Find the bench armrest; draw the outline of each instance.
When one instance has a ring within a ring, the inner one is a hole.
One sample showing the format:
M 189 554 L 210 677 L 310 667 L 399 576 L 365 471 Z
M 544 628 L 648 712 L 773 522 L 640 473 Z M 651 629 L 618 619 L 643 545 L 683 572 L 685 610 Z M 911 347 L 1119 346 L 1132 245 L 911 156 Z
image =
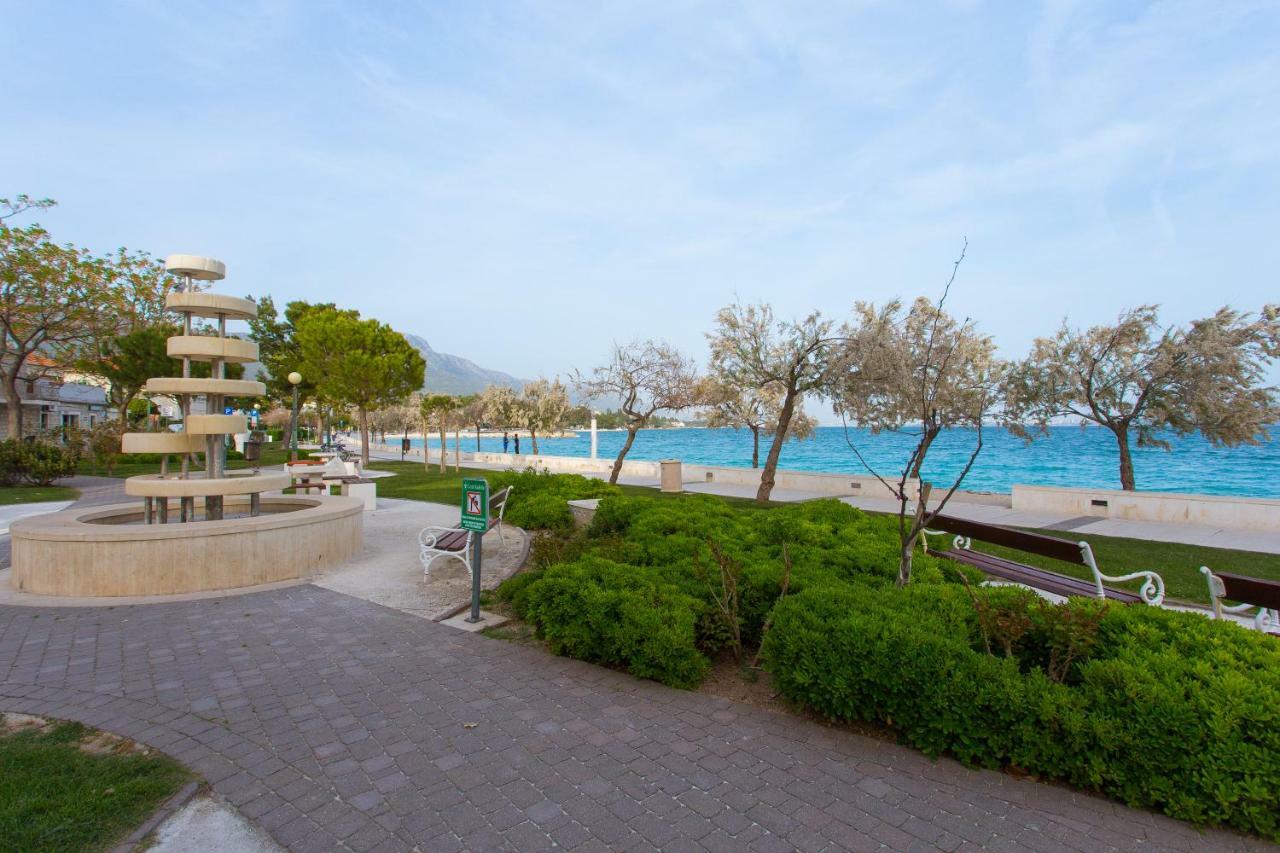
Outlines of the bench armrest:
M 428 526 L 420 531 L 419 540 L 421 547 L 426 548 L 433 548 L 442 536 L 451 533 L 458 532 L 460 528 L 445 527 L 439 526 Z
M 1115 583 L 1143 578 L 1145 579 L 1139 590 L 1139 595 L 1146 604 L 1156 606 L 1162 605 L 1165 594 L 1165 586 L 1163 580 L 1159 574 L 1153 571 L 1141 571 L 1119 576 L 1110 576 L 1104 575 L 1094 566 L 1093 570 L 1099 582 L 1104 581 Z
M 955 535 L 952 541 L 952 547 L 957 550 L 967 550 L 971 549 L 971 538 L 960 535 Z M 947 531 L 941 530 L 926 529 L 922 529 L 920 538 L 923 545 L 925 553 L 929 553 L 929 548 L 927 535 L 947 535 Z

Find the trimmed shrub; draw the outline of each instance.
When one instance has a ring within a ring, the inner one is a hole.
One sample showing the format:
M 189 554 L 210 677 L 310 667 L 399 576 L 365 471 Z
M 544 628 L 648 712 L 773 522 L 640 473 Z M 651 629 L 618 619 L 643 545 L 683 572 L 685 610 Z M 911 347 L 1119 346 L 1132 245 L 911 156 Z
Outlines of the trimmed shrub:
M 617 487 L 596 479 L 573 474 L 554 474 L 530 468 L 520 472 L 502 472 L 491 477 L 491 491 L 495 492 L 508 486 L 515 487 L 504 516 L 513 524 L 526 529 L 550 530 L 566 534 L 573 530 L 573 518 L 567 502 L 571 500 L 602 497 L 619 493 Z
M 1275 839 L 1280 832 L 1280 645 L 1274 639 L 1195 614 L 1074 599 L 1048 619 L 1064 620 L 1063 612 L 1080 611 L 1086 624 L 1101 608 L 1097 643 L 1078 659 L 1062 682 L 1049 679 L 1041 662 L 1049 659 L 1056 636 L 1043 619 L 1022 636 L 1020 653 L 1009 657 L 984 651 L 975 612 L 965 592 L 952 585 L 870 588 L 851 586 L 808 590 L 779 604 L 764 646 L 765 659 L 781 693 L 834 719 L 875 721 L 894 727 L 905 741 L 932 755 L 948 752 L 966 763 L 992 767 L 1014 765 L 1198 823 L 1222 823 Z
M 763 624 L 780 596 L 783 573 L 782 548 L 787 547 L 793 566 L 789 589 L 796 592 L 810 585 L 856 580 L 878 585 L 895 578 L 898 560 L 891 519 L 868 515 L 837 501 L 819 501 L 761 512 L 739 510 L 708 495 L 661 499 L 615 495 L 604 497 L 584 537 L 553 537 L 535 542 L 534 566 L 549 569 L 541 580 L 526 581 L 529 597 L 537 597 L 543 585 L 551 585 L 557 563 L 576 563 L 593 558 L 627 569 L 601 578 L 629 576 L 680 594 L 668 603 L 684 608 L 683 620 L 692 626 L 692 647 L 702 658 L 701 672 L 710 667 L 707 657 L 732 643 L 733 627 L 713 600 L 706 570 L 700 573 L 695 566 L 715 567 L 712 542 L 739 567 L 737 617 L 744 646 L 758 646 Z M 537 625 L 549 638 L 559 632 L 559 618 L 575 618 L 570 610 L 542 610 L 536 616 Z M 920 555 L 916 574 L 921 584 L 943 581 L 943 572 L 934 557 Z M 583 657 L 580 645 L 564 643 L 555 647 L 563 653 Z M 633 674 L 645 676 L 648 670 L 631 668 Z M 522 477 L 546 479 L 545 475 L 526 474 Z
M 589 557 L 575 562 L 555 566 L 511 595 L 520 601 L 516 608 L 535 625 L 555 653 L 612 666 L 624 667 L 636 676 L 653 679 L 674 687 L 693 688 L 705 675 L 710 665 L 695 646 L 694 623 L 699 602 L 663 580 L 657 572 L 645 572 L 600 558 Z

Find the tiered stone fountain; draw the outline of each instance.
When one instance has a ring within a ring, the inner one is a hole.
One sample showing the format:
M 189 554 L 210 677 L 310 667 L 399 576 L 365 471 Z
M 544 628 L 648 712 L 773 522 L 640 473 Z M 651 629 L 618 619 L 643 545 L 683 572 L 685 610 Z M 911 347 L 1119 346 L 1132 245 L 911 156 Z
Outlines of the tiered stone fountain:
M 226 268 L 220 261 L 189 255 L 170 255 L 166 260 L 167 270 L 183 279 L 181 288 L 167 296 L 166 308 L 183 316 L 183 334 L 168 339 L 167 354 L 183 361 L 182 377 L 155 377 L 146 384 L 146 393 L 171 395 L 179 401 L 183 416 L 182 432 L 126 433 L 121 441 L 124 452 L 161 455 L 161 473 L 128 478 L 124 491 L 143 502 L 75 509 L 21 519 L 11 524 L 12 587 L 25 593 L 79 597 L 164 595 L 240 588 L 300 579 L 361 552 L 364 502 L 351 497 L 266 494 L 288 487 L 291 478 L 285 471 L 226 471 L 224 436 L 246 431 L 246 416 L 223 414 L 225 399 L 265 394 L 262 382 L 225 379 L 225 364 L 257 361 L 257 343 L 227 336 L 226 322 L 253 319 L 258 309 L 253 301 L 192 289 L 193 281 L 222 281 Z M 217 336 L 192 334 L 195 317 L 217 321 Z M 193 361 L 211 364 L 210 378 L 191 377 Z M 176 470 L 170 468 L 169 457 L 181 459 Z M 192 404 L 204 397 L 203 413 Z
M 225 436 L 247 431 L 246 416 L 222 413 L 226 398 L 265 395 L 265 386 L 260 382 L 228 379 L 224 376 L 227 363 L 250 363 L 258 360 L 258 345 L 252 341 L 226 337 L 227 320 L 251 320 L 258 314 L 254 301 L 192 289 L 193 281 L 217 281 L 225 278 L 225 265 L 217 260 L 188 255 L 170 255 L 166 260 L 166 270 L 182 279 L 181 289 L 168 295 L 166 308 L 183 316 L 183 334 L 168 339 L 167 354 L 182 361 L 182 377 L 150 379 L 144 392 L 177 397 L 184 418 L 182 433 L 126 433 L 121 444 L 125 453 L 163 453 L 161 473 L 130 478 L 126 484 L 126 494 L 143 497 L 145 523 L 169 522 L 169 502 L 178 499 L 180 522 L 194 521 L 197 501 L 201 501 L 206 521 L 223 518 L 226 495 L 250 495 L 250 516 L 260 515 L 260 493 L 288 487 L 290 478 L 286 472 L 228 474 L 225 467 Z M 192 335 L 194 317 L 217 319 L 217 336 Z M 210 378 L 192 378 L 191 364 L 196 361 L 211 363 Z M 175 473 L 168 470 L 169 453 L 181 455 L 181 470 Z M 204 472 L 192 473 L 192 457 L 204 453 Z M 192 401 L 204 396 L 204 414 L 193 414 Z

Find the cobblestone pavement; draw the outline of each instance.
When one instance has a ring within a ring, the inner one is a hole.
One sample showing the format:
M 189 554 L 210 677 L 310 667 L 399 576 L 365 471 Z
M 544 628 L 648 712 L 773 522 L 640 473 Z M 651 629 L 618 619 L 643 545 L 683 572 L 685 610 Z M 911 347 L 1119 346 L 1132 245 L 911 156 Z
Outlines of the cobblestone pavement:
M 929 760 L 905 748 L 697 694 L 677 691 L 587 664 L 453 629 L 316 586 L 304 585 L 243 596 L 138 606 L 48 609 L 0 607 L 0 709 L 80 720 L 165 750 L 207 778 L 213 788 L 282 844 L 296 850 L 512 849 L 630 850 L 1017 849 L 1048 850 L 1262 848 L 1262 844 L 1221 832 L 1201 833 L 1181 823 L 1052 786 Z

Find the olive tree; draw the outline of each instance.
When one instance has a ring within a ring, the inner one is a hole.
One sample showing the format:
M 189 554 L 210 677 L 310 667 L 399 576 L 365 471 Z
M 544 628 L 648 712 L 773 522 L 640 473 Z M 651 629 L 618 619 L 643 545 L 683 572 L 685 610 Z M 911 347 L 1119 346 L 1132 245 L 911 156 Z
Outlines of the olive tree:
M 496 385 L 488 385 L 479 396 L 484 419 L 492 425 L 506 429 L 517 425 L 520 419 L 519 404 L 519 399 L 515 391 L 511 387 Z
M 740 393 L 768 387 L 780 396 L 776 417 L 772 419 L 773 440 L 766 458 L 756 499 L 763 502 L 768 500 L 775 484 L 775 475 L 781 451 L 806 396 L 820 393 L 827 383 L 831 356 L 838 342 L 831 335 L 832 323 L 815 312 L 798 321 L 776 321 L 771 306 L 765 304 L 744 306 L 736 303 L 720 310 L 716 317 L 716 329 L 708 335 L 711 352 L 711 370 L 716 379 Z
M 563 428 L 570 406 L 567 389 L 558 379 L 551 381 L 542 378 L 526 383 L 520 395 L 517 410 L 519 425 L 529 430 L 533 454 L 539 454 L 537 435 L 540 430 L 545 434 L 557 431 Z
M 973 467 L 983 447 L 984 421 L 998 408 L 1004 367 L 995 354 L 995 344 L 989 336 L 979 333 L 970 320 L 958 321 L 944 310 L 946 290 L 937 304 L 922 296 L 907 309 L 897 300 L 878 308 L 868 303 L 858 302 L 852 320 L 842 328 L 843 345 L 834 363 L 828 389 L 836 412 L 845 422 L 846 441 L 859 460 L 893 495 L 897 502 L 900 543 L 899 586 L 910 582 L 914 551 L 920 534 L 944 508 Z M 937 502 L 930 505 L 934 486 L 925 476 L 924 467 L 929 451 L 943 430 L 965 426 L 973 431 L 974 442 L 966 462 Z M 885 431 L 907 431 L 917 439 L 897 472 L 881 474 L 867 461 L 848 428 L 849 421 L 876 434 Z
M 762 433 L 776 432 L 784 395 L 783 389 L 776 382 L 758 387 L 743 387 L 712 377 L 705 383 L 703 393 L 706 425 L 710 428 L 748 429 L 752 436 L 752 469 L 758 468 L 760 440 Z M 803 411 L 795 411 L 787 434 L 790 439 L 805 439 L 813 436 L 818 422 Z
M 1161 327 L 1156 305 L 1145 305 L 1122 313 L 1115 324 L 1078 330 L 1063 324 L 1054 336 L 1036 339 L 1029 357 L 1015 364 L 1006 387 L 1008 415 L 1013 430 L 1024 437 L 1045 432 L 1055 419 L 1068 418 L 1103 426 L 1113 434 L 1119 451 L 1119 477 L 1122 490 L 1136 489 L 1131 449 L 1133 439 L 1139 447 L 1170 448 L 1168 434 L 1184 436 L 1198 432 L 1211 443 L 1224 446 L 1258 443 L 1268 437 L 1267 428 L 1280 418 L 1275 388 L 1264 385 L 1267 365 L 1280 354 L 1280 305 L 1267 305 L 1257 317 L 1226 307 L 1185 327 Z
M 696 369 L 692 362 L 669 344 L 648 340 L 622 345 L 615 344 L 609 362 L 596 368 L 587 376 L 575 370 L 574 384 L 585 399 L 619 399 L 627 436 L 612 466 L 609 483 L 616 484 L 626 456 L 633 444 L 638 430 L 646 426 L 656 412 L 681 410 L 696 405 L 700 388 Z
M 424 469 L 429 471 L 430 467 L 427 445 L 427 438 L 433 422 L 438 431 L 440 442 L 439 472 L 444 475 L 447 464 L 447 450 L 446 435 L 457 410 L 457 398 L 451 395 L 441 394 L 429 394 L 422 397 L 419 410 L 423 425 L 423 449 Z

